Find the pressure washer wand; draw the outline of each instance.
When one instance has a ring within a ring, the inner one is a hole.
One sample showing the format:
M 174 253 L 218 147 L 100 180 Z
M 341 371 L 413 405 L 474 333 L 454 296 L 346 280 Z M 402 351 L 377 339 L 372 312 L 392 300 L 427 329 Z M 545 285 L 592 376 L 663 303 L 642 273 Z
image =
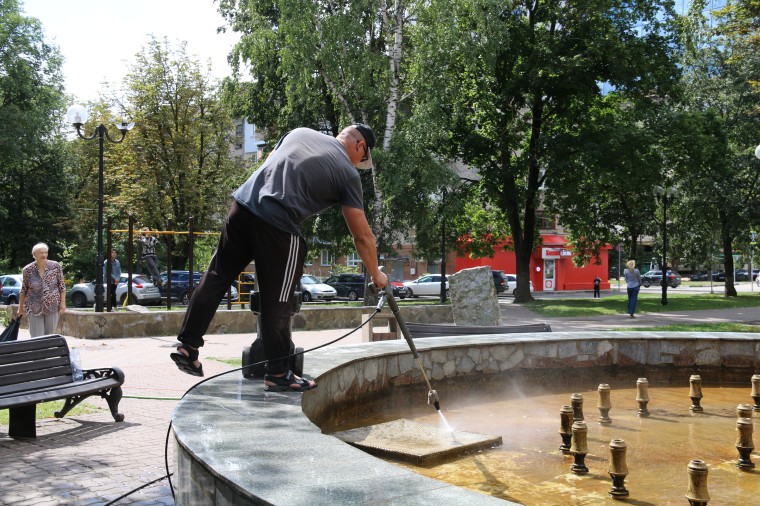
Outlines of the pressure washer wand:
M 440 405 L 437 392 L 433 389 L 427 376 L 410 333 L 403 318 L 400 313 L 399 307 L 393 295 L 390 283 L 388 283 L 385 288 L 378 305 L 378 309 L 382 308 L 383 298 L 387 299 L 388 304 L 397 322 L 402 334 L 407 342 L 414 357 L 418 365 L 429 390 L 428 395 L 428 404 L 434 405 L 435 409 L 440 411 Z

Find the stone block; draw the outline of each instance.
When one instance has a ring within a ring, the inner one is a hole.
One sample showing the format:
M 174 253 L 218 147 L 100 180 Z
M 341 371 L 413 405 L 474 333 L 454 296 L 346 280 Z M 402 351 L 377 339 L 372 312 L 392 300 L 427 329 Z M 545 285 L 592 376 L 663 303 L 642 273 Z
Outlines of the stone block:
M 490 267 L 485 266 L 461 270 L 449 277 L 453 317 L 456 325 L 465 326 L 496 326 L 500 324 L 501 316 L 497 297 Z

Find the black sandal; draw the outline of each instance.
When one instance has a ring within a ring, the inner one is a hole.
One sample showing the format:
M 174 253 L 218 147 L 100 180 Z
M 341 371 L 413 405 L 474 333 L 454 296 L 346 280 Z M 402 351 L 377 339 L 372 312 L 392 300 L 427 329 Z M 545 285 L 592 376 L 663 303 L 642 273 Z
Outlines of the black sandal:
M 305 379 L 296 377 L 290 369 L 286 375 L 280 377 L 269 374 L 265 375 L 264 380 L 267 391 L 306 391 L 317 387 L 316 383 Z
M 170 354 L 170 358 L 174 361 L 179 370 L 193 376 L 203 377 L 204 375 L 202 365 L 195 367 L 194 362 L 198 360 L 199 354 L 198 349 L 184 343 L 177 347 L 178 351 Z M 181 349 L 186 351 L 187 355 L 179 351 Z

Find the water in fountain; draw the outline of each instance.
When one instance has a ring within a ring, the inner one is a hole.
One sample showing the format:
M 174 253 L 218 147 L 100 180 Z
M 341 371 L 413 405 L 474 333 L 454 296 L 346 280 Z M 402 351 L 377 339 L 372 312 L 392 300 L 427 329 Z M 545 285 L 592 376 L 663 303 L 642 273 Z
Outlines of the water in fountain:
M 385 413 L 385 419 L 394 419 L 402 416 L 434 424 L 437 417 L 462 430 L 503 436 L 503 446 L 482 451 L 426 469 L 408 466 L 420 474 L 526 505 L 604 504 L 613 501 L 607 495 L 611 485 L 607 464 L 610 441 L 615 438 L 624 439 L 627 445 L 628 476 L 625 482 L 630 494 L 628 501 L 661 506 L 683 505 L 688 479 L 685 469 L 691 459 L 703 459 L 710 468 L 710 495 L 715 504 L 745 506 L 748 497 L 758 497 L 760 490 L 759 471 L 738 469 L 735 442 L 736 406 L 749 398 L 749 389 L 744 386 L 735 388 L 703 387 L 703 413 L 690 412 L 688 375 L 681 387 L 649 385 L 649 417 L 641 418 L 638 413 L 637 388 L 632 384 L 617 385 L 610 381 L 612 408 L 615 414 L 611 425 L 588 422 L 588 454 L 585 461 L 590 473 L 582 476 L 572 473 L 573 458 L 558 451 L 557 409 L 567 402 L 570 392 L 552 393 L 537 391 L 509 398 L 492 396 L 481 400 L 446 398 L 447 416 L 431 414 L 427 406 L 411 406 L 402 413 Z M 594 385 L 589 385 L 588 395 L 592 395 Z

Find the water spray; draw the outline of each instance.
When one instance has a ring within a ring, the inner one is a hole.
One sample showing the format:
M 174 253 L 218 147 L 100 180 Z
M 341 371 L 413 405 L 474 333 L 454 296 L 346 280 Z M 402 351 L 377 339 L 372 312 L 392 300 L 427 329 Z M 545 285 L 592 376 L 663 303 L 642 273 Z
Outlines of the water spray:
M 384 289 L 376 309 L 380 310 L 384 304 L 386 300 L 397 322 L 402 334 L 407 342 L 414 357 L 418 365 L 429 390 L 427 398 L 427 403 L 433 405 L 437 411 L 440 411 L 440 404 L 438 394 L 432 387 L 422 364 L 414 342 L 404 320 L 400 313 L 399 307 L 393 295 L 390 283 L 388 283 Z

